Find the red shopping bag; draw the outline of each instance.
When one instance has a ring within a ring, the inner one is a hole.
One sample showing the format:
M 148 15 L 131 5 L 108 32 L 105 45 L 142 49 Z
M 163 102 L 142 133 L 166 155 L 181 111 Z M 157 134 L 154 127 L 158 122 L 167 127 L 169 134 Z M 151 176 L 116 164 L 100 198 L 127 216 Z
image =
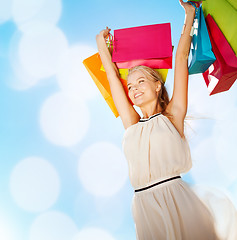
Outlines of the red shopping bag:
M 112 60 L 114 62 L 124 62 L 133 60 L 146 59 L 168 58 L 171 57 L 172 59 L 172 49 L 171 32 L 171 28 L 170 23 L 165 23 L 161 24 L 157 24 L 137 27 L 123 29 L 119 29 L 114 31 L 114 38 Z
M 206 18 L 206 21 L 211 41 L 212 45 L 213 51 L 216 57 L 216 60 L 203 75 L 205 81 L 210 95 L 229 90 L 237 78 L 237 58 L 233 50 L 229 44 L 225 37 L 209 13 Z

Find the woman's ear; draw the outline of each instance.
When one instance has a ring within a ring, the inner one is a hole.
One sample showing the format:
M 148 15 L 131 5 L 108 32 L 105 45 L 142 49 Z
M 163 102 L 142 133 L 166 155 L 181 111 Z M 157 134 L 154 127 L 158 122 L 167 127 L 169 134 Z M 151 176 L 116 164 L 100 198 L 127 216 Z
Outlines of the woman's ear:
M 160 81 L 157 81 L 156 88 L 156 92 L 159 92 L 161 89 L 161 85 Z

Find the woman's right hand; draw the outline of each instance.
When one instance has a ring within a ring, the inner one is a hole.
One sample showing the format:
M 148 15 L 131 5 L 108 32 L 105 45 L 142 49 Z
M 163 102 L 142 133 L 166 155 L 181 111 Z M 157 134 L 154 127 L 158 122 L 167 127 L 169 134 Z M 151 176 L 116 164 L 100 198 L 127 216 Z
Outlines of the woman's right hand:
M 97 36 L 97 38 L 100 38 L 101 37 L 105 39 L 105 41 L 108 37 L 111 30 L 111 28 L 110 30 L 107 26 L 105 30 L 104 28 Z

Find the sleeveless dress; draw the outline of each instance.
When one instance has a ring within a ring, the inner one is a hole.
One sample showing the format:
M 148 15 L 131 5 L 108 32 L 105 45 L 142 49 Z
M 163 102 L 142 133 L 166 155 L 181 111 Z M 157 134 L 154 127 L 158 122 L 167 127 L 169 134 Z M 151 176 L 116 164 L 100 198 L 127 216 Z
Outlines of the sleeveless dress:
M 139 192 L 135 192 L 132 205 L 132 211 L 136 229 L 137 240 L 214 240 L 219 239 L 216 234 L 214 224 L 214 220 L 209 210 L 206 206 L 192 190 L 180 177 Z M 129 177 L 134 190 L 146 187 L 169 178 L 177 176 L 190 170 L 192 163 L 190 153 L 189 146 L 185 138 L 182 138 L 177 130 L 167 117 L 159 113 L 147 119 L 142 119 L 137 123 L 126 129 L 123 140 L 123 150 L 128 162 L 129 170 Z

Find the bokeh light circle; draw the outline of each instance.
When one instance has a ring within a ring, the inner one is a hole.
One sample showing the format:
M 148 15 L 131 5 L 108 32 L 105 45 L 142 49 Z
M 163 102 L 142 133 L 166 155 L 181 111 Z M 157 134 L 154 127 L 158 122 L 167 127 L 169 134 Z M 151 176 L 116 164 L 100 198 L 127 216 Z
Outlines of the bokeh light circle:
M 52 143 L 58 145 L 67 147 L 72 146 L 76 144 L 84 138 L 89 128 L 90 120 L 88 107 L 83 102 L 70 98 L 62 93 L 59 92 L 49 97 L 43 104 L 40 113 L 40 125 L 43 132 L 46 138 Z
M 3 215 L 1 210 L 0 226 L 0 236 L 1 240 L 16 240 L 16 235 L 14 231 L 13 232 L 13 227 L 10 223 L 7 218 L 7 215 L 3 216 Z
M 226 177 L 230 179 L 233 182 L 237 180 L 236 170 L 237 168 L 237 163 L 236 159 L 237 151 L 236 147 L 237 135 L 237 127 L 236 122 L 232 120 L 237 118 L 237 108 L 229 107 L 228 106 L 228 111 L 225 111 L 223 119 L 219 121 L 215 124 L 213 133 L 215 136 L 216 142 L 216 146 L 215 150 L 217 158 L 217 163 L 222 170 Z
M 99 228 L 84 228 L 86 229 L 82 229 L 72 240 L 96 240 L 115 240 L 115 239 L 111 234 L 104 230 Z
M 53 166 L 47 161 L 41 158 L 37 157 L 28 157 L 18 163 L 14 168 L 11 174 L 10 181 L 10 187 L 11 193 L 14 199 L 19 206 L 25 210 L 35 212 L 43 211 L 47 209 L 53 205 L 56 201 L 59 195 L 60 189 L 60 182 L 58 174 Z
M 23 67 L 21 61 L 20 61 L 18 52 L 19 48 L 19 44 L 21 39 L 23 35 L 20 31 L 16 31 L 12 37 L 10 43 L 10 52 L 9 54 L 11 66 L 13 71 L 12 70 L 12 75 L 9 79 L 8 83 L 10 87 L 16 90 L 23 91 L 28 89 L 38 84 L 38 83 L 40 79 L 36 77 L 31 76 Z
M 48 24 L 56 25 L 58 21 L 60 18 L 62 10 L 62 4 L 61 0 L 13 0 L 12 9 L 12 14 L 14 22 L 17 24 L 18 28 L 22 31 L 27 31 L 27 24 L 30 24 L 31 22 L 38 21 L 44 22 Z
M 69 48 L 61 58 L 57 74 L 58 84 L 62 91 L 66 94 L 77 99 L 88 100 L 93 98 L 99 94 L 99 90 L 97 89 L 95 84 L 83 64 L 83 60 L 87 58 L 96 52 L 95 49 L 87 45 L 76 45 Z
M 210 96 L 209 95 L 205 82 L 201 74 L 196 75 L 190 75 L 189 86 L 189 97 L 188 101 L 189 103 L 187 116 L 191 116 L 193 120 L 190 122 L 196 123 L 195 119 L 210 120 L 218 120 L 223 119 L 223 116 L 225 116 L 225 111 L 235 105 L 236 100 L 236 92 L 234 86 L 228 91 L 217 94 Z M 226 106 L 228 102 L 228 109 Z M 204 124 L 202 122 L 198 124 Z
M 107 229 L 110 229 L 110 231 L 117 231 L 123 224 L 126 219 L 126 215 L 129 209 L 126 209 L 125 204 L 130 203 L 126 197 L 122 197 L 122 199 L 117 196 L 112 196 L 114 197 L 104 198 L 96 198 L 95 207 L 95 211 L 98 215 L 98 221 L 95 223 L 99 223 L 100 226 L 102 226 Z
M 28 74 L 39 79 L 46 78 L 51 76 L 55 74 L 58 68 L 58 62 L 61 56 L 66 50 L 68 46 L 67 40 L 63 32 L 57 27 L 52 26 L 47 28 L 48 30 L 45 32 L 37 33 L 39 32 L 29 33 L 24 34 L 20 40 L 19 47 L 19 59 L 23 67 Z
M 78 171 L 79 177 L 83 186 L 84 186 L 87 191 L 96 196 L 111 196 L 117 193 L 124 185 L 127 179 L 128 175 L 127 163 L 121 151 L 118 147 L 113 144 L 106 142 L 99 142 L 92 145 L 85 149 L 81 156 L 79 160 Z
M 218 165 L 216 161 L 217 158 L 215 149 L 216 145 L 216 138 L 214 137 L 210 137 L 202 140 L 202 142 L 197 145 L 192 152 L 192 157 L 193 165 L 191 170 L 190 173 L 192 177 L 196 184 L 203 184 L 215 187 L 222 187 L 223 189 L 227 187 L 231 182 L 224 174 L 222 170 Z
M 52 211 L 41 214 L 37 217 L 32 224 L 30 229 L 29 240 L 71 240 L 78 232 L 77 226 L 71 218 L 65 214 L 61 212 L 57 211 Z

